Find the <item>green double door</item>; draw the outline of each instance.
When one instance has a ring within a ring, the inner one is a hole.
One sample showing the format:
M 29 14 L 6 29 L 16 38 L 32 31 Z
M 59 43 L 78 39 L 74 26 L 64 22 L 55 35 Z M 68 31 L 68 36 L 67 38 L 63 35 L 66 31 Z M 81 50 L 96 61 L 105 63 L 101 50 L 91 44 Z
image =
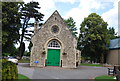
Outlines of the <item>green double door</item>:
M 47 61 L 46 65 L 49 66 L 60 66 L 60 49 L 48 49 L 47 60 Z

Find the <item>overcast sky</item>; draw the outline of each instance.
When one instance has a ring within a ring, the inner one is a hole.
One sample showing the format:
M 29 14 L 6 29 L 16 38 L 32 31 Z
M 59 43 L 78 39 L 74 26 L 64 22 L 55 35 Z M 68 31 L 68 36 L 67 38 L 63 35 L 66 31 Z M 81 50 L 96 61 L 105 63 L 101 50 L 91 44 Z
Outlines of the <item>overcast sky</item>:
M 76 23 L 76 25 L 78 29 L 78 33 L 80 32 L 79 30 L 81 22 L 83 21 L 85 17 L 86 17 L 91 13 L 96 13 L 101 16 L 102 16 L 103 20 L 108 23 L 108 27 L 114 27 L 117 34 L 118 32 L 118 3 L 120 0 L 24 0 L 25 3 L 29 3 L 27 2 L 34 1 L 39 2 L 41 9 L 39 11 L 43 14 L 45 15 L 43 19 L 44 21 L 45 22 L 56 9 L 60 14 L 62 17 L 62 18 L 66 19 L 70 17 L 72 17 Z

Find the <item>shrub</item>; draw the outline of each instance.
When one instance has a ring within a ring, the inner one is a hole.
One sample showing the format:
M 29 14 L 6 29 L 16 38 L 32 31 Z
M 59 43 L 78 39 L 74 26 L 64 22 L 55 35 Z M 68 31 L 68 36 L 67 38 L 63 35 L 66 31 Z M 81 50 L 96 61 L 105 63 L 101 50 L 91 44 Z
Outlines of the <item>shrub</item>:
M 17 81 L 18 77 L 18 72 L 16 64 L 15 64 L 11 62 L 6 60 L 7 59 L 3 59 L 1 60 L 0 61 L 1 63 L 2 61 L 2 79 L 3 81 L 7 79 L 13 80 L 16 79 Z

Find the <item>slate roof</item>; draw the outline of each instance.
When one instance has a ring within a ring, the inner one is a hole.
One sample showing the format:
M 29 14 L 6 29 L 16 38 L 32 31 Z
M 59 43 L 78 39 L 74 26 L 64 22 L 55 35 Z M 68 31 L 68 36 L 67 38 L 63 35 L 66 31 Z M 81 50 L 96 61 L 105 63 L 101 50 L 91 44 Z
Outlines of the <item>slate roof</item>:
M 110 40 L 110 44 L 109 49 L 120 49 L 120 38 L 116 38 L 118 39 L 114 39 Z

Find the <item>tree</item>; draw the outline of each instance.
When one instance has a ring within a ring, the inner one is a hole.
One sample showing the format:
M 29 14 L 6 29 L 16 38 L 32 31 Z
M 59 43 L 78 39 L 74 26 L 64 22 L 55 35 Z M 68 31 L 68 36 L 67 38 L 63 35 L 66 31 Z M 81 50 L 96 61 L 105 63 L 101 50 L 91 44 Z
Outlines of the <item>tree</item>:
M 82 55 L 85 56 L 90 57 L 91 59 L 91 61 L 98 62 L 99 62 L 103 63 L 104 61 L 105 54 L 106 54 L 108 49 L 107 46 L 108 44 L 109 46 L 109 42 L 110 38 L 108 33 L 107 24 L 108 26 L 107 22 L 104 21 L 101 17 L 102 16 L 100 16 L 95 13 L 91 13 L 87 18 L 84 18 L 84 20 L 81 24 L 80 27 L 81 25 L 80 29 L 80 33 L 78 41 L 78 50 L 79 48 L 82 52 Z
M 25 38 L 29 40 L 30 39 L 32 38 L 30 38 L 31 34 L 26 34 L 26 32 L 28 32 L 27 28 L 33 26 L 33 23 L 29 23 L 29 21 L 32 17 L 33 19 L 34 17 L 35 21 L 42 21 L 42 19 L 44 15 L 39 12 L 38 13 L 38 9 L 40 9 L 40 7 L 38 7 L 39 3 L 37 2 L 29 2 L 31 3 L 23 4 L 21 10 L 20 9 L 21 13 L 22 18 L 21 18 L 23 22 L 22 27 L 22 32 L 20 41 L 19 54 L 20 59 L 21 59 L 24 53 L 25 47 L 25 45 L 23 39 Z
M 24 52 L 24 56 L 30 56 L 30 52 L 26 51 Z
M 33 46 L 32 42 L 30 40 L 29 47 L 28 45 L 29 52 L 26 53 L 26 56 L 30 56 L 32 46 Z
M 116 32 L 115 34 L 115 29 L 113 27 L 109 27 L 108 32 L 109 36 L 110 34 L 110 39 L 120 38 L 120 36 L 117 36 Z
M 75 24 L 77 23 L 72 19 L 74 18 L 70 17 L 68 19 L 64 20 L 68 26 L 68 27 L 74 36 L 75 35 L 77 38 L 76 34 L 79 34 L 75 31 L 77 31 L 77 28 Z
M 31 49 L 33 45 L 31 41 L 30 42 L 28 48 L 30 53 L 31 51 Z
M 16 49 L 14 45 L 15 44 L 19 41 L 20 36 L 19 35 L 19 30 L 21 25 L 20 21 L 21 23 L 20 18 L 20 13 L 18 12 L 20 7 L 20 4 L 23 4 L 19 2 L 2 2 L 2 49 L 3 55 L 7 55 L 6 54 L 10 55 L 14 54 L 14 49 Z

